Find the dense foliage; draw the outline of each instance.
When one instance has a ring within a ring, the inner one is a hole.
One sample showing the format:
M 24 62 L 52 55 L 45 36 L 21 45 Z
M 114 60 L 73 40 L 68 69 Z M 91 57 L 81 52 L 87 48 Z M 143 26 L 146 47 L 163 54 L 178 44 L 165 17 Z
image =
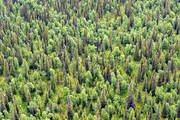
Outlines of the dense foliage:
M 180 118 L 180 46 L 180 0 L 0 0 L 0 120 L 4 119 L 19 120 L 48 120 L 71 119 L 75 120 L 84 119 L 93 120 L 97 119 L 110 120 L 110 119 L 117 120 L 121 119 L 130 120 L 140 120 L 144 119 L 151 120 L 161 120 L 163 119 L 176 120 Z

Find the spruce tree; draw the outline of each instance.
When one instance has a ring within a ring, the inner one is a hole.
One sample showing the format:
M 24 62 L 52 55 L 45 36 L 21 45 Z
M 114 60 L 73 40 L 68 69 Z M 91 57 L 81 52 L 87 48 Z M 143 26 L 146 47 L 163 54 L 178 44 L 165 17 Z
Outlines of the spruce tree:
M 68 119 L 72 119 L 73 117 L 73 113 L 72 109 L 71 100 L 69 96 L 68 98 Z
M 141 102 L 141 89 L 140 87 L 138 93 L 137 98 L 137 102 Z
M 177 110 L 177 118 L 180 118 L 180 105 L 179 103 Z
M 127 107 L 128 110 L 130 107 L 135 108 L 134 98 L 133 87 L 132 82 L 131 82 L 129 87 L 128 90 L 127 104 L 126 108 Z
M 156 115 L 156 120 L 160 120 L 160 105 L 159 103 Z

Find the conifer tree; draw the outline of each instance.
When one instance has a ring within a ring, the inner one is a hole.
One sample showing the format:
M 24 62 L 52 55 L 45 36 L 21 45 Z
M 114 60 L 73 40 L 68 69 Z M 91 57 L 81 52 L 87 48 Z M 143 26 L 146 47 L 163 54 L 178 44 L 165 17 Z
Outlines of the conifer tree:
M 133 87 L 132 82 L 131 82 L 129 87 L 128 90 L 127 104 L 127 109 L 131 108 L 129 107 L 135 108 L 134 98 Z
M 149 115 L 149 120 L 152 120 L 152 111 L 153 113 L 152 107 Z
M 68 119 L 72 119 L 73 117 L 73 113 L 72 109 L 71 100 L 69 96 L 68 101 Z
M 105 92 L 105 87 L 103 86 L 101 94 L 101 99 L 100 97 L 101 103 L 101 108 L 106 108 L 104 107 L 108 104 L 107 103 Z
M 175 71 L 173 79 L 174 83 L 176 82 L 176 68 Z
M 180 118 L 180 104 L 178 105 L 177 114 L 177 118 Z
M 140 111 L 137 117 L 137 120 L 140 120 L 141 119 L 141 115 L 142 111 Z
M 122 84 L 120 79 L 119 82 L 119 93 L 121 94 L 123 92 L 122 89 Z
M 162 117 L 165 118 L 167 118 L 169 113 L 168 110 L 166 101 L 163 105 L 162 113 Z
M 160 105 L 159 103 L 156 115 L 156 120 L 160 120 Z
M 134 56 L 134 60 L 137 61 L 139 60 L 139 52 L 138 45 L 136 45 Z
M 140 87 L 138 93 L 137 98 L 137 102 L 141 102 L 141 89 Z
M 152 96 L 156 95 L 155 94 L 156 84 L 156 74 L 154 74 L 152 80 L 151 86 Z
M 146 76 L 143 84 L 143 90 L 144 92 L 147 86 L 147 83 L 146 82 L 147 78 Z
M 125 111 L 124 119 L 127 120 L 128 120 L 128 114 L 127 116 L 128 110 L 126 106 Z
M 23 81 L 21 88 L 22 100 L 25 101 L 26 101 L 26 95 L 24 86 L 24 82 Z
M 111 82 L 111 74 L 110 69 L 110 65 L 108 64 L 107 69 L 107 73 L 105 74 L 107 74 L 106 78 L 110 84 Z
M 147 90 L 145 91 L 144 104 L 148 103 L 147 102 Z
M 175 30 L 177 29 L 178 25 L 178 17 L 177 15 L 173 26 Z

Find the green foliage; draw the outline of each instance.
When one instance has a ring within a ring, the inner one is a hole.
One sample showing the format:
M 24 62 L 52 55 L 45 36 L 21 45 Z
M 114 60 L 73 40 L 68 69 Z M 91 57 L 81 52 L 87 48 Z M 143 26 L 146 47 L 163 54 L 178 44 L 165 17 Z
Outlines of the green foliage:
M 102 119 L 107 120 L 109 120 L 109 116 L 105 109 L 103 109 L 105 108 L 101 109 L 101 115 Z
M 36 80 L 34 81 L 39 80 L 39 74 L 36 70 L 33 74 L 33 79 Z
M 90 71 L 87 71 L 86 74 L 86 83 L 89 87 L 90 86 L 93 84 L 93 78 Z
M 161 101 L 161 103 L 164 99 L 163 87 L 157 87 L 155 92 L 156 96 L 156 101 L 159 102 Z
M 93 0 L 1 0 L 0 3 L 0 119 L 25 120 L 50 120 L 69 119 L 74 120 L 85 119 L 91 120 L 98 119 L 109 120 L 113 119 L 138 120 L 143 119 L 155 120 L 167 119 L 174 120 L 180 118 L 180 108 L 179 101 L 180 95 L 179 66 L 180 62 L 179 53 L 179 37 L 180 30 L 179 11 L 180 5 L 178 0 Z
M 163 49 L 167 49 L 168 47 L 168 40 L 166 38 L 162 43 L 162 47 Z
M 73 117 L 73 120 L 78 120 L 79 118 L 78 113 L 75 113 Z
M 114 115 L 115 111 L 115 107 L 112 105 L 108 105 L 108 111 L 110 115 L 110 116 Z

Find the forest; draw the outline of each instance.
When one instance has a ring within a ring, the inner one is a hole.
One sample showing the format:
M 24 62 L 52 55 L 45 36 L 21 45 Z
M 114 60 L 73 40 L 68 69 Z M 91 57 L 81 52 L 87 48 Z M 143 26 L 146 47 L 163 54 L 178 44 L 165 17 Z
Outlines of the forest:
M 0 0 L 0 120 L 180 120 L 180 0 Z

